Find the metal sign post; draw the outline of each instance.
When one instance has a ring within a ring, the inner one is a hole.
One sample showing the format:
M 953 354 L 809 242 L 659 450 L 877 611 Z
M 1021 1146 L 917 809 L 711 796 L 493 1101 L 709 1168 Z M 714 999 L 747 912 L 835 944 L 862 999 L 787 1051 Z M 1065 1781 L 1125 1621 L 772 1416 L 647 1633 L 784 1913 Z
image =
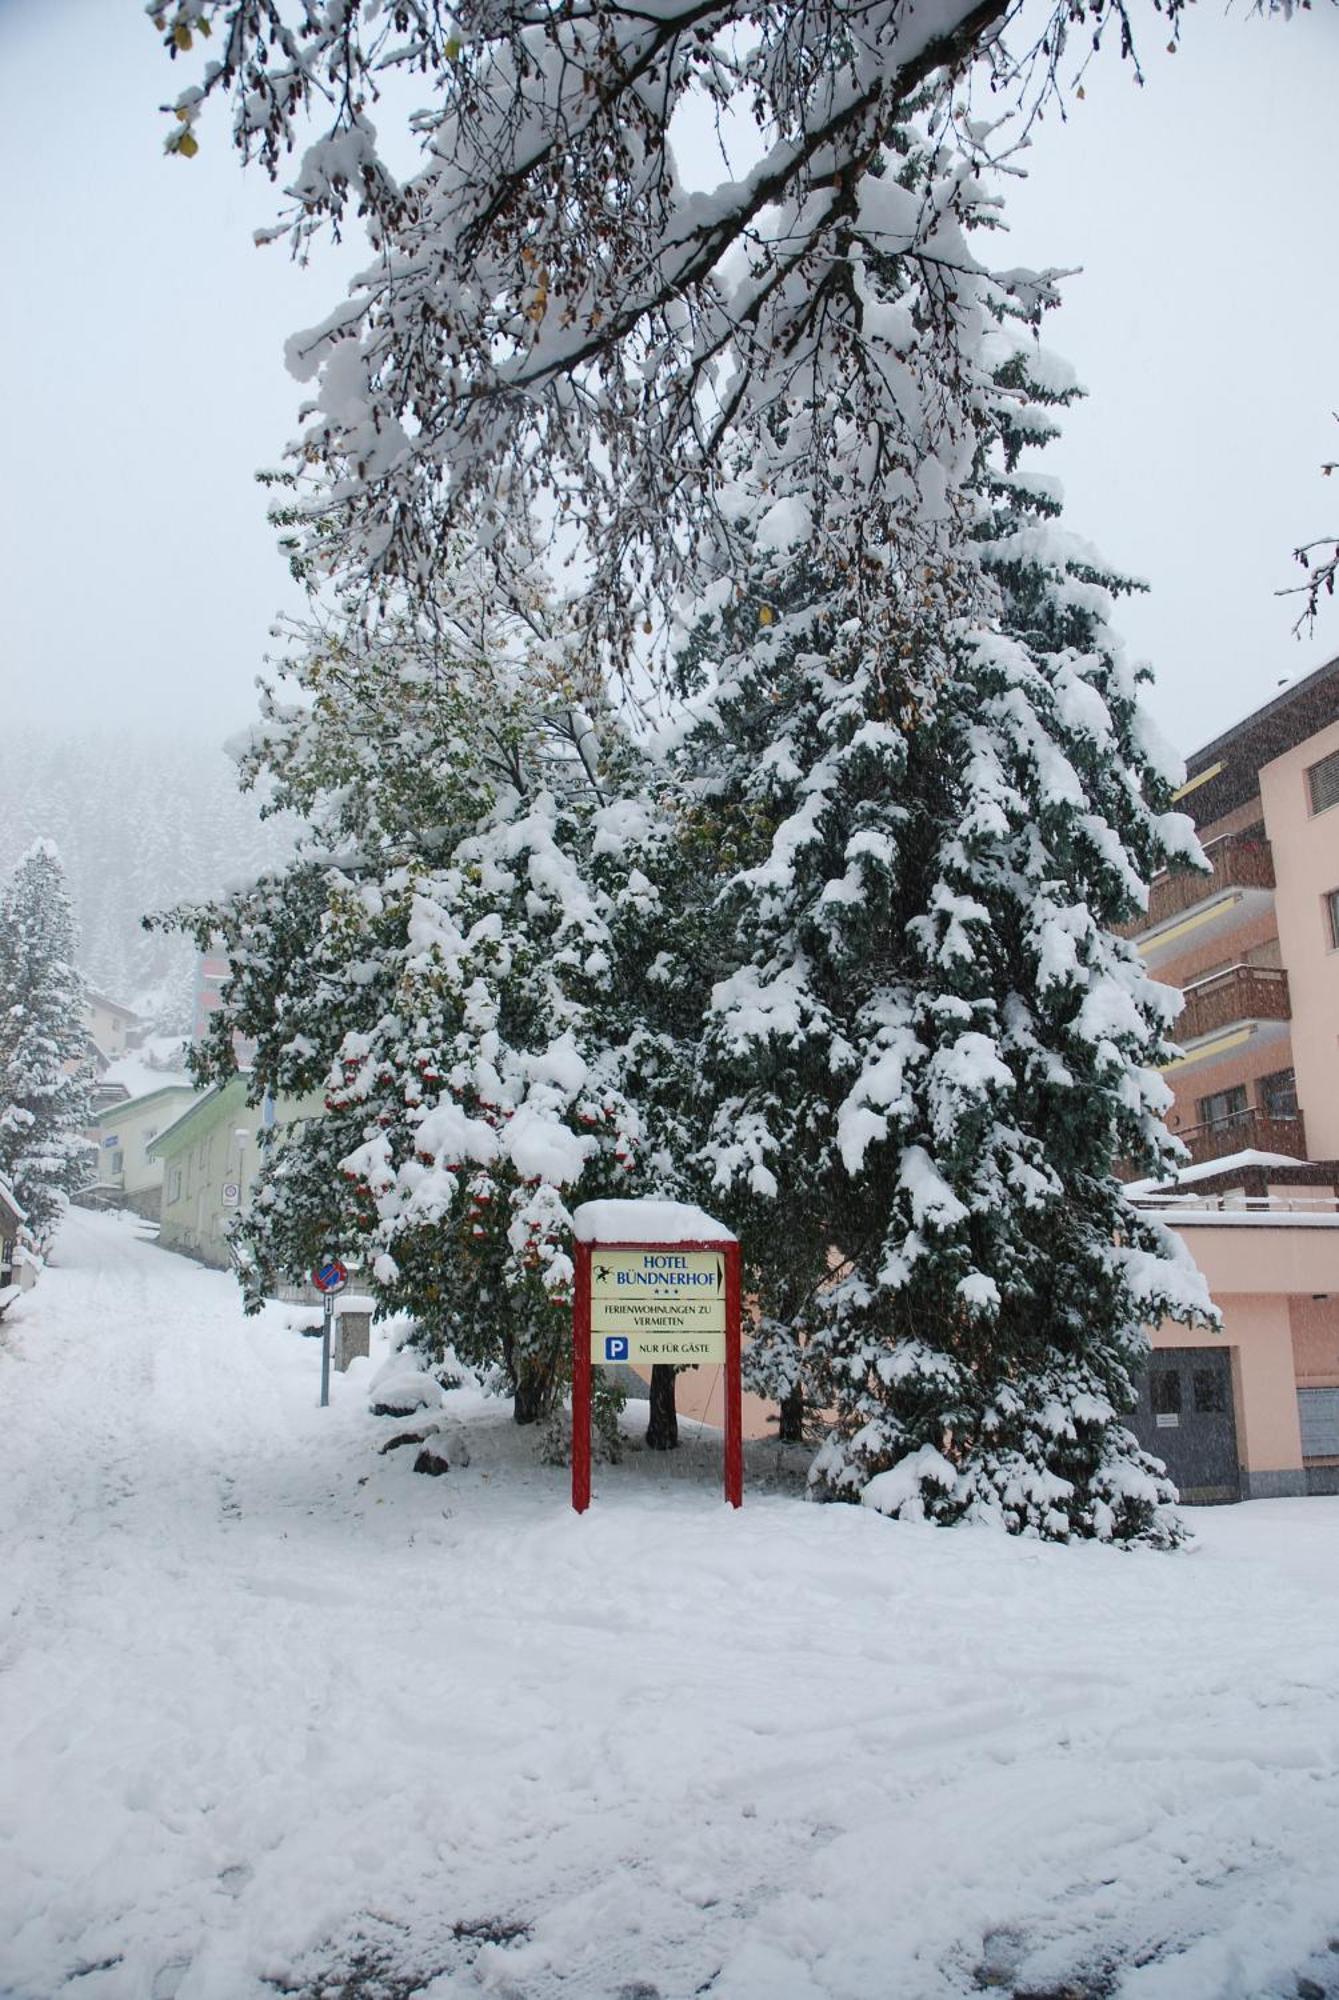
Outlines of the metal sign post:
M 335 1295 L 345 1287 L 348 1281 L 348 1269 L 336 1258 L 328 1254 L 311 1274 L 313 1284 L 323 1297 L 323 1315 L 321 1385 L 319 1406 L 323 1408 L 329 1406 L 329 1385 L 334 1305 Z
M 696 1365 L 723 1364 L 725 1378 L 724 1494 L 733 1508 L 742 1505 L 742 1427 L 740 1250 L 736 1240 L 657 1242 L 575 1242 L 574 1251 L 572 1411 L 572 1507 L 582 1513 L 590 1504 L 592 1366 L 631 1363 Z
M 334 1295 L 328 1292 L 323 1299 L 323 1321 L 321 1363 L 321 1380 L 319 1406 L 323 1408 L 328 1406 L 334 1305 Z

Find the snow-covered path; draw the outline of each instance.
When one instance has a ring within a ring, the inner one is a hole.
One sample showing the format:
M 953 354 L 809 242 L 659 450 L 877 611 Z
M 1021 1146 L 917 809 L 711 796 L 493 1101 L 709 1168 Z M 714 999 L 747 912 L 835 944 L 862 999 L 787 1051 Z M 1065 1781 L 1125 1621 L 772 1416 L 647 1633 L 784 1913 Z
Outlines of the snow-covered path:
M 564 1473 L 542 1465 L 496 1406 L 467 1403 L 474 1463 L 437 1481 L 413 1476 L 409 1452 L 375 1455 L 388 1426 L 366 1415 L 367 1364 L 336 1380 L 331 1410 L 317 1409 L 317 1346 L 286 1329 L 281 1311 L 244 1321 L 232 1283 L 142 1243 L 124 1219 L 74 1214 L 53 1268 L 0 1329 L 0 1996 L 14 2000 L 263 2000 L 277 1993 L 592 2000 L 943 2000 L 980 1991 L 1120 1995 L 1132 2000 L 1245 2000 L 1339 1986 L 1339 1701 L 1339 1501 L 1267 1503 L 1195 1517 L 1201 1545 L 1179 1558 L 1067 1550 L 897 1526 L 875 1515 L 753 1494 L 738 1517 L 723 1508 L 705 1454 L 605 1469 L 585 1520 L 567 1512 Z

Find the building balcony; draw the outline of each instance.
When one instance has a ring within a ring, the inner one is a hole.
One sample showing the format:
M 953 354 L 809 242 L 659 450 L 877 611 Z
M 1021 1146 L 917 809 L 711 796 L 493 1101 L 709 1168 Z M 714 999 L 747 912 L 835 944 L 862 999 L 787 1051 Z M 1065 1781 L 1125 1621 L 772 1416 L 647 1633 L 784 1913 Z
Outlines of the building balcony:
M 1207 1034 L 1221 1034 L 1222 1028 L 1235 1028 L 1238 1022 L 1262 1022 L 1294 1018 L 1287 990 L 1287 973 L 1276 966 L 1230 966 L 1224 971 L 1180 989 L 1185 995 L 1185 1007 L 1174 1031 L 1180 1043 L 1195 1042 Z
M 1162 1068 L 1165 1075 L 1231 1056 L 1244 1072 L 1263 1073 L 1270 1066 L 1282 1068 L 1287 1061 L 1291 1013 L 1287 974 L 1280 969 L 1239 964 L 1183 988 L 1183 1012 L 1171 1030 L 1181 1052 Z
M 1184 987 L 1184 1008 L 1174 1031 L 1183 1047 L 1239 1024 L 1288 1022 L 1291 1017 L 1288 977 L 1283 969 L 1238 965 Z
M 1150 964 L 1174 952 L 1205 943 L 1272 907 L 1275 881 L 1272 851 L 1262 827 L 1223 836 L 1204 848 L 1211 867 L 1210 874 L 1182 872 L 1160 874 L 1150 884 L 1148 913 L 1123 928 L 1123 934 L 1133 939 Z
M 1246 1150 L 1280 1154 L 1301 1160 L 1307 1159 L 1304 1118 L 1300 1111 L 1289 1115 L 1272 1115 L 1254 1107 L 1206 1123 L 1180 1129 L 1175 1135 L 1188 1147 L 1193 1165 L 1201 1165 Z

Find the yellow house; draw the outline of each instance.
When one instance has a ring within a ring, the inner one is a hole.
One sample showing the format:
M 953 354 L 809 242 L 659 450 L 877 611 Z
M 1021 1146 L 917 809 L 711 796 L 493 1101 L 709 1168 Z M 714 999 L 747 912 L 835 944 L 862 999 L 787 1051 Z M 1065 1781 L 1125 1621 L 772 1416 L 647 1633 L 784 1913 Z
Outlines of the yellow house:
M 218 1269 L 232 1264 L 227 1228 L 246 1205 L 260 1166 L 262 1132 L 271 1125 L 322 1111 L 320 1097 L 250 1106 L 246 1102 L 248 1077 L 239 1075 L 205 1093 L 154 1138 L 150 1150 L 163 1175 L 159 1243 Z
M 100 1109 L 88 1129 L 89 1142 L 97 1149 L 93 1183 L 84 1198 L 100 1206 L 127 1207 L 151 1220 L 159 1218 L 164 1162 L 150 1150 L 160 1133 L 175 1122 L 199 1094 L 190 1084 L 169 1084 Z

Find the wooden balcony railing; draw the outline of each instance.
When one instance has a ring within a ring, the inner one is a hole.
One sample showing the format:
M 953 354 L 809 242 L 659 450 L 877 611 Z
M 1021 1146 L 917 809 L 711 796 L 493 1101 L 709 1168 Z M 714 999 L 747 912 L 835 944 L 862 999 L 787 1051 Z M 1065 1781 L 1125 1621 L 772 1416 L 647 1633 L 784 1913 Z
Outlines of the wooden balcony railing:
M 1300 1160 L 1307 1158 L 1304 1120 L 1301 1112 L 1285 1116 L 1271 1115 L 1252 1107 L 1211 1123 L 1180 1129 L 1176 1135 L 1188 1146 L 1193 1164 L 1199 1165 L 1248 1149 L 1287 1155 Z
M 1206 846 L 1205 853 L 1212 866 L 1212 873 L 1182 872 L 1159 874 L 1150 884 L 1148 913 L 1123 928 L 1125 935 L 1140 936 L 1230 888 L 1275 889 L 1275 877 L 1272 850 L 1261 829 L 1254 829 L 1224 836 Z
M 1247 1020 L 1287 1020 L 1292 1018 L 1287 974 L 1281 969 L 1238 965 L 1184 988 L 1185 1007 L 1172 1032 L 1181 1045 Z

